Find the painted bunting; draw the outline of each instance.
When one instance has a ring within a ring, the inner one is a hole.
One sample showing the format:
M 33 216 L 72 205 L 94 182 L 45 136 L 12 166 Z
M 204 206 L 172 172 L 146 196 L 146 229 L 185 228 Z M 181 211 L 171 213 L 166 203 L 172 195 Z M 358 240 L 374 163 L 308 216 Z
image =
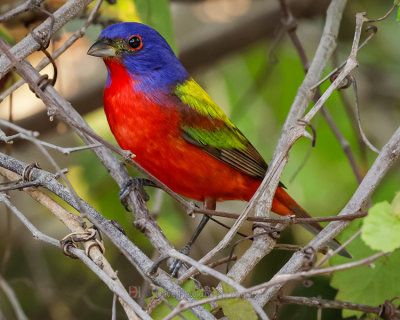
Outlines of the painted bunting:
M 187 72 L 163 37 L 151 27 L 138 23 L 125 22 L 112 25 L 103 30 L 98 39 L 89 50 L 87 54 L 98 57 L 102 57 L 107 68 L 108 76 L 104 92 L 104 109 L 111 129 L 120 147 L 136 155 L 134 160 L 145 169 L 176 192 L 189 198 L 201 201 L 212 198 L 217 201 L 234 200 L 249 201 L 256 191 L 265 175 L 267 168 L 267 164 L 257 150 L 194 79 Z M 294 215 L 298 217 L 311 217 L 296 201 L 292 199 L 281 184 L 277 188 L 272 205 L 272 211 L 280 215 Z M 303 225 L 313 233 L 317 233 L 323 228 L 317 223 Z M 329 245 L 334 248 L 338 248 L 338 242 L 331 241 Z M 346 251 L 342 249 L 341 254 L 349 256 Z

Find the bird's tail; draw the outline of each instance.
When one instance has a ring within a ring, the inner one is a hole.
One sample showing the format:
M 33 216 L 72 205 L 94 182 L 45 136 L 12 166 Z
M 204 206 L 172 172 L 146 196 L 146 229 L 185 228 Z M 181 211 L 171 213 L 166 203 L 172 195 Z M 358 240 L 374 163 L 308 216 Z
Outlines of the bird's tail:
M 272 211 L 278 214 L 282 215 L 286 215 L 291 214 L 297 217 L 302 218 L 312 218 L 294 199 L 290 197 L 288 193 L 282 188 L 278 187 L 276 191 L 272 207 Z M 302 224 L 302 226 L 315 235 L 319 233 L 323 228 L 318 222 L 312 222 L 310 223 Z M 335 239 L 333 239 L 326 244 L 332 249 L 336 250 L 341 244 Z M 351 254 L 343 248 L 339 253 L 340 255 L 348 258 L 352 258 Z

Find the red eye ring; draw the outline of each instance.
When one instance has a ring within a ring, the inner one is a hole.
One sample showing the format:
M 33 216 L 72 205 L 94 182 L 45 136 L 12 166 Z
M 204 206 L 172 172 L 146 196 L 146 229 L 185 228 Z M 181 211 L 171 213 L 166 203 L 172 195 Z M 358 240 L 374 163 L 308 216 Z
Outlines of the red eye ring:
M 143 46 L 143 44 L 142 39 L 140 35 L 134 35 L 130 36 L 127 42 L 128 42 L 129 48 L 130 50 L 135 51 L 140 50 Z

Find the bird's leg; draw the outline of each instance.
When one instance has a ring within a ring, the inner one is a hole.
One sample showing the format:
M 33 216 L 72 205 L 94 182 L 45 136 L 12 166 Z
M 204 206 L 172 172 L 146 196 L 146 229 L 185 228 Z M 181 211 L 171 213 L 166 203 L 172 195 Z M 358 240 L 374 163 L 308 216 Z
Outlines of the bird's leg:
M 143 199 L 143 200 L 147 202 L 149 200 L 149 196 L 146 192 L 143 187 L 145 186 L 158 187 L 155 183 L 148 179 L 144 178 L 131 178 L 128 180 L 123 184 L 119 193 L 119 197 L 120 201 L 123 205 L 127 211 L 131 211 L 127 202 L 127 197 L 131 191 L 133 189 L 138 190 L 141 195 Z
M 190 240 L 188 242 L 180 251 L 182 253 L 186 255 L 188 255 L 190 252 L 191 247 L 194 243 L 209 220 L 210 219 L 208 215 L 203 215 L 203 217 L 196 229 Z M 175 259 L 177 260 L 174 260 L 170 268 L 170 275 L 177 278 L 178 272 L 182 264 L 181 260 Z M 204 201 L 204 207 L 205 209 L 214 210 L 216 209 L 216 199 L 214 198 L 206 198 Z

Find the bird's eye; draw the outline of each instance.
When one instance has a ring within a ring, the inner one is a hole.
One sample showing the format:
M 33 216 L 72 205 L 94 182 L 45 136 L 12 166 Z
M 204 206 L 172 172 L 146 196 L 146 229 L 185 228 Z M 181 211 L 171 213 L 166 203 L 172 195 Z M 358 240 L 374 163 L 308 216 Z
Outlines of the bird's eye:
M 143 44 L 142 40 L 140 35 L 133 35 L 129 37 L 128 42 L 129 45 L 131 50 L 135 50 L 133 51 L 140 50 L 142 48 Z

